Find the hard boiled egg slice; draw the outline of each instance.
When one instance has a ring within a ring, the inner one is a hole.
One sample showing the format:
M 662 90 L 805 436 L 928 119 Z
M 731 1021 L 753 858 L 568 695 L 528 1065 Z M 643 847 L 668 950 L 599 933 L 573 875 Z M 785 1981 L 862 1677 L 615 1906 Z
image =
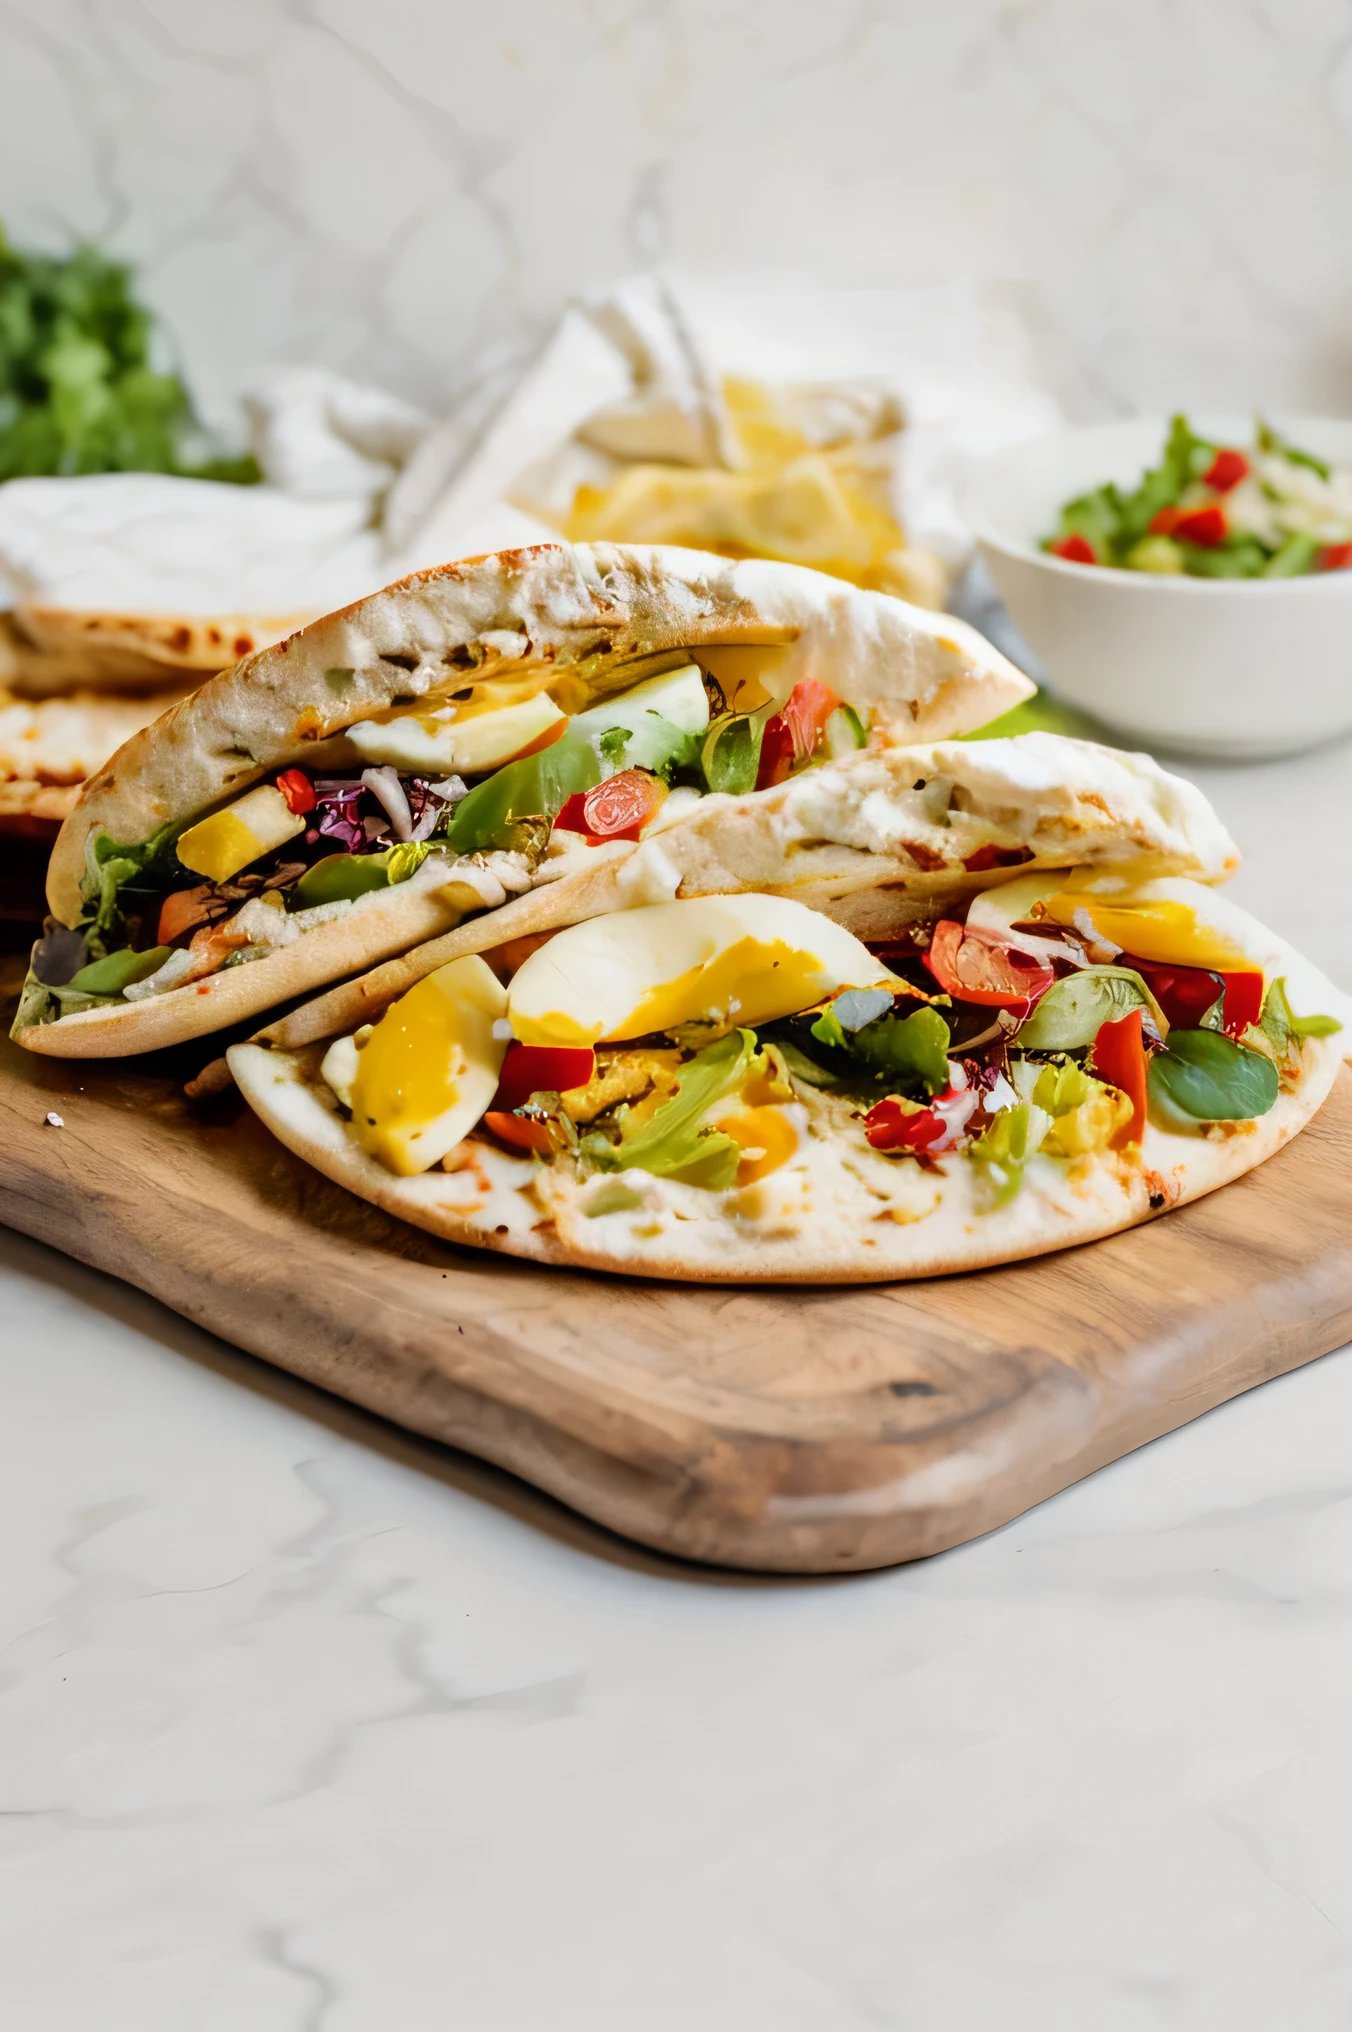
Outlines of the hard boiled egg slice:
M 1074 877 L 1042 901 L 1045 911 L 1055 922 L 1074 927 L 1077 911 L 1085 911 L 1096 932 L 1131 956 L 1158 963 L 1189 966 L 1217 971 L 1266 971 L 1279 947 L 1247 914 L 1203 884 L 1184 878 L 1162 878 L 1140 882 L 1102 874 L 1091 877 Z
M 507 1040 L 494 1037 L 493 1026 L 506 1010 L 505 992 L 482 958 L 470 956 L 450 962 L 422 980 L 388 1009 L 356 1053 L 355 1071 L 335 1060 L 334 1072 L 351 1076 L 347 1086 L 354 1135 L 371 1156 L 402 1177 L 429 1170 L 463 1139 L 488 1108 L 497 1087 Z
M 804 1010 L 841 987 L 886 984 L 894 978 L 851 933 L 806 906 L 782 897 L 752 895 L 677 900 L 602 916 L 564 930 L 526 960 L 508 990 L 508 1012 L 515 1037 L 532 1045 L 582 1045 L 630 1039 L 700 1020 L 753 1026 Z
M 364 759 L 377 765 L 388 764 L 407 772 L 482 772 L 523 754 L 566 717 L 551 698 L 542 692 L 526 700 L 459 721 L 430 714 L 403 714 L 384 722 L 359 721 L 346 730 L 347 738 Z
M 1134 956 L 1149 961 L 1224 971 L 1260 971 L 1265 961 L 1254 945 L 1255 921 L 1203 884 L 1184 878 L 1151 878 L 1138 868 L 1108 872 L 1072 871 L 1019 877 L 979 894 L 968 907 L 968 924 L 1006 935 L 1039 951 L 1039 940 L 1011 928 L 1018 923 L 1042 921 L 1074 930 L 1081 912 L 1101 937 Z
M 267 783 L 255 788 L 226 808 L 203 819 L 180 835 L 175 848 L 182 865 L 214 882 L 224 882 L 257 859 L 305 831 L 307 818 L 292 813 L 278 788 Z

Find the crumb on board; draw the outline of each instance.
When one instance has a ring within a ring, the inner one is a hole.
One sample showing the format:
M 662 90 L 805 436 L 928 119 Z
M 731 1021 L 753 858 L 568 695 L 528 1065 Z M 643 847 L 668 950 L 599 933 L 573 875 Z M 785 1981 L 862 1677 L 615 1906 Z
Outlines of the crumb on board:
M 65 1126 L 63 1116 L 53 1111 L 48 1111 L 45 1117 L 46 1125 L 56 1128 L 61 1128 Z

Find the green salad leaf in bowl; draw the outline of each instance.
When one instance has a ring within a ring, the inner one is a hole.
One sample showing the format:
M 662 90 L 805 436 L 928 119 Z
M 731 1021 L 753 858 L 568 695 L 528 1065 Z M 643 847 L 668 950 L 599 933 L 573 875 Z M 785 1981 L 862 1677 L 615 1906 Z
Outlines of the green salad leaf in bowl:
M 1064 504 L 1056 531 L 1044 538 L 1041 548 L 1064 561 L 1152 573 L 1218 579 L 1277 579 L 1352 567 L 1352 473 L 1288 442 L 1259 418 L 1253 445 L 1244 450 L 1196 435 L 1185 415 L 1173 417 L 1159 464 L 1147 470 L 1133 490 L 1108 481 Z

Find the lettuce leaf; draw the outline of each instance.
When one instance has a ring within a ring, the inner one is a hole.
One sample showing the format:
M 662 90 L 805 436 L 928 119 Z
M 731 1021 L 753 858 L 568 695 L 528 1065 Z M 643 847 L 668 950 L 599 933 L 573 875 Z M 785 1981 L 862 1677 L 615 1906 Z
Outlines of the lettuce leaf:
M 678 1089 L 647 1118 L 634 1121 L 632 1109 L 621 1112 L 617 1143 L 597 1131 L 582 1139 L 582 1154 L 599 1170 L 637 1169 L 714 1190 L 725 1190 L 734 1184 L 742 1147 L 730 1136 L 702 1127 L 703 1118 L 714 1104 L 739 1087 L 752 1070 L 757 1056 L 756 1033 L 742 1028 L 702 1049 L 680 1071 Z

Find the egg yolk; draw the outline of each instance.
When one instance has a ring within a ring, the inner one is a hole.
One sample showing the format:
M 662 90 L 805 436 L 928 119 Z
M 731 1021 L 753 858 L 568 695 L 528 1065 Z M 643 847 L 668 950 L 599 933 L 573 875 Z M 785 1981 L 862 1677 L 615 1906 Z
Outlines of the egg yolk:
M 617 1042 L 670 1030 L 694 1021 L 728 1022 L 753 1027 L 811 1006 L 831 985 L 817 956 L 781 941 L 765 942 L 747 935 L 674 979 L 651 988 L 626 1017 L 606 1031 L 603 1021 L 586 1027 L 566 1012 L 555 1010 L 529 1021 L 517 1020 L 517 1034 L 522 1042 L 544 1045 L 589 1045 L 600 1041 Z
M 413 1176 L 428 1167 L 418 1146 L 441 1117 L 456 1105 L 467 1066 L 464 1049 L 453 1031 L 455 1009 L 434 975 L 417 984 L 385 1013 L 361 1050 L 352 1090 L 352 1127 L 362 1148 L 399 1176 Z
M 1233 941 L 1199 919 L 1192 906 L 1171 899 L 1139 903 L 1109 901 L 1097 895 L 1064 891 L 1046 899 L 1045 909 L 1059 924 L 1072 925 L 1076 911 L 1084 909 L 1098 933 L 1130 955 L 1161 964 L 1183 965 L 1218 971 L 1261 971 Z

